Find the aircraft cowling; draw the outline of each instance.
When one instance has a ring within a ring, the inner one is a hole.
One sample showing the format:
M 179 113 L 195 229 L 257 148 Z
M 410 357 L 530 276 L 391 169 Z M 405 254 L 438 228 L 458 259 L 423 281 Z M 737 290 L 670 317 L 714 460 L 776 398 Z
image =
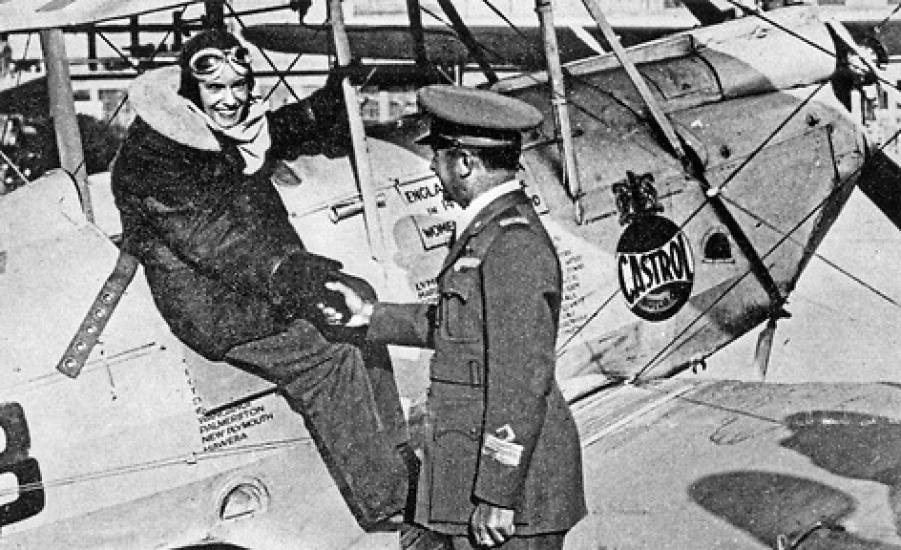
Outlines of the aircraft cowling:
M 575 316 L 579 334 L 569 347 L 561 349 L 557 375 L 563 379 L 596 373 L 627 379 L 653 361 L 655 365 L 646 376 L 668 376 L 713 352 L 768 318 L 772 303 L 762 286 L 750 273 L 750 261 L 742 255 L 731 232 L 707 204 L 700 183 L 684 173 L 661 149 L 656 156 L 641 147 L 656 144 L 653 134 L 633 132 L 626 141 L 605 129 L 603 134 L 587 131 L 575 141 L 583 184 L 593 183 L 584 190 L 585 224 L 576 224 L 565 193 L 552 191 L 559 162 L 555 146 L 539 147 L 526 155 L 524 163 L 550 208 L 552 221 L 560 226 L 558 243 L 573 239 L 562 234 L 578 235 L 580 242 L 593 244 L 563 257 L 586 256 L 585 249 L 594 248 L 593 255 L 609 268 L 592 271 L 607 281 L 589 281 L 584 275 L 568 274 L 564 278 L 582 289 L 564 312 Z M 701 120 L 693 128 L 693 142 L 708 158 L 707 178 L 714 186 L 725 184 L 722 196 L 764 261 L 783 296 L 788 294 L 857 180 L 853 176 L 864 160 L 854 127 L 842 119 L 843 112 L 817 103 L 809 112 L 820 122 L 812 127 L 800 119 L 732 177 L 732 173 L 750 157 L 749 143 L 766 138 L 764 128 L 774 128 L 797 104 L 797 99 L 780 93 L 709 105 L 677 114 L 675 121 L 685 120 L 684 126 Z M 685 308 L 670 320 L 654 323 L 638 320 L 626 309 L 626 302 L 616 295 L 600 313 L 595 309 L 619 292 L 613 252 L 624 229 L 620 224 L 612 187 L 624 178 L 627 169 L 653 174 L 664 216 L 682 228 L 694 253 L 695 272 L 694 291 Z M 591 308 L 579 306 L 580 296 L 590 296 Z M 620 174 L 606 172 L 608 166 L 621 166 Z
M 552 219 L 569 233 L 597 246 L 597 253 L 609 266 L 605 281 L 574 280 L 570 283 L 595 306 L 563 310 L 579 319 L 569 335 L 564 318 L 557 378 L 565 380 L 595 373 L 617 378 L 669 376 L 695 364 L 773 315 L 793 286 L 852 190 L 867 155 L 861 133 L 830 83 L 836 72 L 835 48 L 827 28 L 809 8 L 775 12 L 781 24 L 803 33 L 815 46 L 797 46 L 798 38 L 752 17 L 707 29 L 640 47 L 638 68 L 687 147 L 699 157 L 705 177 L 737 221 L 778 290 L 777 300 L 751 272 L 752 260 L 740 251 L 735 237 L 706 201 L 702 183 L 685 171 L 650 126 L 644 106 L 624 72 L 613 60 L 601 58 L 569 66 L 568 96 L 582 196 L 584 224 L 575 223 L 571 201 L 561 185 L 562 161 L 554 136 L 554 113 L 543 88 L 525 78 L 503 81 L 495 88 L 534 104 L 545 114 L 545 123 L 523 162 L 549 208 Z M 630 172 L 653 175 L 663 214 L 685 232 L 695 253 L 696 275 L 693 294 L 684 309 L 666 321 L 654 323 L 632 319 L 621 296 L 611 256 L 621 232 L 612 187 Z

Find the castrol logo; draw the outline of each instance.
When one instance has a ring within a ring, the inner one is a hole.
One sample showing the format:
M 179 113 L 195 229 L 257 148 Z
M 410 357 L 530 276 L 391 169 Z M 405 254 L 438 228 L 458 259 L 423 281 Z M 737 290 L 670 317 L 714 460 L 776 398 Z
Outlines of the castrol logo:
M 636 218 L 624 231 L 617 246 L 617 265 L 620 288 L 628 307 L 635 315 L 650 321 L 661 321 L 671 318 L 684 306 L 691 294 L 694 280 L 694 262 L 689 240 L 672 221 L 657 215 L 646 215 Z

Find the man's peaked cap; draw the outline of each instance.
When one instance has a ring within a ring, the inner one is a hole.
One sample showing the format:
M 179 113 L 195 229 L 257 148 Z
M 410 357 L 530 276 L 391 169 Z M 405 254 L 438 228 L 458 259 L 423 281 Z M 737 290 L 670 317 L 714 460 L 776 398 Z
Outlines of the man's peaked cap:
M 418 143 L 441 146 L 446 145 L 477 147 L 520 147 L 522 133 L 539 125 L 543 119 L 541 112 L 529 104 L 517 99 L 486 90 L 446 85 L 432 85 L 420 89 L 417 95 L 421 109 L 431 116 L 430 133 L 418 139 Z

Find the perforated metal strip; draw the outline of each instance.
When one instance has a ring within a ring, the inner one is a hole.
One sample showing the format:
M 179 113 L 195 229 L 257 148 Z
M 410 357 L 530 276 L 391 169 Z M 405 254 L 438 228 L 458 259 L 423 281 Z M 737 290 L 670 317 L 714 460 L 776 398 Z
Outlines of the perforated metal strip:
M 138 260 L 129 254 L 121 252 L 114 268 L 94 300 L 88 312 L 59 362 L 57 368 L 61 373 L 75 379 L 80 373 L 114 310 L 128 285 L 133 278 L 138 264 Z

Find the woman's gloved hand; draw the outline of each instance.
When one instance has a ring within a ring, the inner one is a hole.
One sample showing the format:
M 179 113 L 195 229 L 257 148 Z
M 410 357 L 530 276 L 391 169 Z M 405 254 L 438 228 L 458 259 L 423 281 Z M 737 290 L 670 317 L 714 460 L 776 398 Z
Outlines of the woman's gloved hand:
M 327 305 L 339 311 L 346 311 L 346 304 L 342 295 L 325 287 L 326 282 L 344 280 L 340 271 L 342 264 L 336 260 L 306 252 L 300 252 L 287 257 L 273 273 L 272 282 L 273 301 L 286 319 L 303 318 L 317 325 L 325 324 L 321 311 L 322 305 Z

